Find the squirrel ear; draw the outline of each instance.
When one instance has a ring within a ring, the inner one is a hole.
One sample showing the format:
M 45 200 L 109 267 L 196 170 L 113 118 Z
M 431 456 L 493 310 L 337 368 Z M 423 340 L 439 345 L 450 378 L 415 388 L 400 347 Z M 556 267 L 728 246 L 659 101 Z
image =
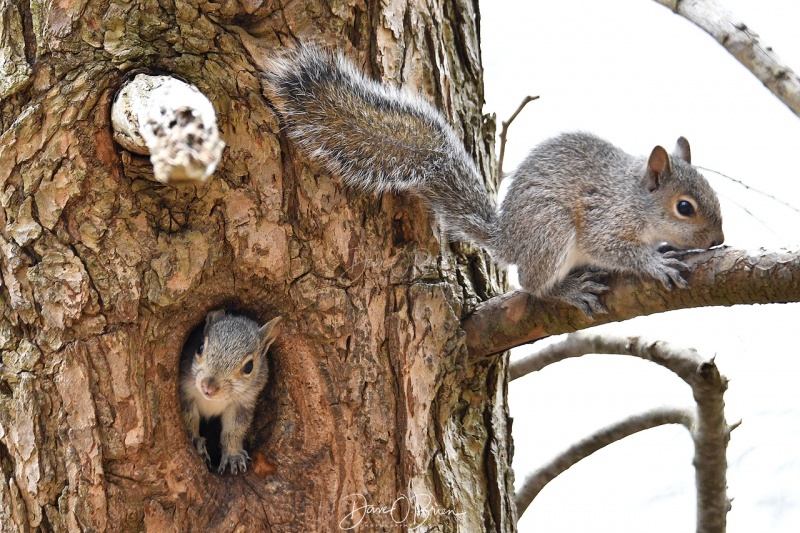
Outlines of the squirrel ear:
M 665 149 L 660 146 L 656 146 L 651 153 L 648 162 L 644 178 L 644 184 L 650 192 L 656 190 L 667 176 L 671 173 L 671 164 L 669 156 Z
M 678 138 L 674 151 L 673 149 L 673 156 L 681 159 L 687 163 L 691 164 L 691 153 L 690 146 L 687 139 L 682 136 Z
M 207 334 L 209 327 L 214 323 L 220 320 L 224 317 L 226 313 L 224 309 L 220 309 L 209 312 L 206 317 L 206 321 L 204 330 L 204 334 Z
M 259 333 L 260 353 L 265 354 L 278 335 L 280 330 L 279 325 L 283 318 L 279 316 L 274 318 L 259 328 Z

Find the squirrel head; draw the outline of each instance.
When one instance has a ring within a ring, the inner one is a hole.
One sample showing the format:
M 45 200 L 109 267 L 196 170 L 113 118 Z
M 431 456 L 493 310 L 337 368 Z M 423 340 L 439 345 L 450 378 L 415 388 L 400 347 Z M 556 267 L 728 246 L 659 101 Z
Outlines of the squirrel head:
M 654 148 L 648 160 L 642 183 L 654 201 L 655 215 L 652 219 L 652 227 L 646 232 L 655 247 L 664 242 L 676 249 L 704 249 L 721 244 L 724 240 L 721 211 L 716 194 L 707 181 L 691 164 L 691 153 L 689 143 L 684 137 L 680 137 L 671 156 L 660 145 Z
M 266 383 L 268 376 L 267 351 L 278 335 L 281 317 L 276 317 L 261 327 L 254 321 L 246 317 L 226 314 L 224 310 L 216 310 L 207 314 L 203 342 L 197 350 L 192 365 L 192 371 L 198 391 L 208 400 L 230 402 L 245 394 L 251 396 L 259 393 Z

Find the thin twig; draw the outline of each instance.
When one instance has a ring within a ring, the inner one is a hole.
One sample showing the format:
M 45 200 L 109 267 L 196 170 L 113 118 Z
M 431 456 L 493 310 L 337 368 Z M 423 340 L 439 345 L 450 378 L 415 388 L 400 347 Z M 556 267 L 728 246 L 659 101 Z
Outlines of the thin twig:
M 515 494 L 518 516 L 522 516 L 532 501 L 548 483 L 577 463 L 603 448 L 622 439 L 639 432 L 666 424 L 681 424 L 691 432 L 694 420 L 694 416 L 690 409 L 661 407 L 632 416 L 603 428 L 574 444 L 547 463 L 526 477 L 521 487 Z
M 697 165 L 695 167 L 705 171 L 712 172 L 722 177 L 743 187 L 748 190 L 752 191 L 783 205 L 796 212 L 800 213 L 800 209 L 770 194 L 749 185 L 741 181 L 716 170 Z M 749 213 L 749 211 L 742 206 L 740 207 Z
M 507 134 L 508 127 L 528 103 L 539 98 L 539 96 L 531 96 L 529 95 L 524 98 L 517 109 L 507 121 L 502 122 L 502 127 L 500 135 L 500 152 L 498 162 L 498 170 L 497 170 L 500 182 L 503 177 L 503 165 Z

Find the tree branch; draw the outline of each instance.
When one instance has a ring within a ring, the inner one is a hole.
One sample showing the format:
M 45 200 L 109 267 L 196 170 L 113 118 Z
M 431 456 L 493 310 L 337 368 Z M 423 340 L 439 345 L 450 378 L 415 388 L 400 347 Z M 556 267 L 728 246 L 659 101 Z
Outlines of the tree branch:
M 498 296 L 482 303 L 461 324 L 467 335 L 467 345 L 472 357 L 478 358 L 487 356 L 552 335 L 570 332 L 605 323 L 672 310 L 710 306 L 729 306 L 739 304 L 800 302 L 800 251 L 784 252 L 764 252 L 754 255 L 742 250 L 721 248 L 688 255 L 682 259 L 692 269 L 687 277 L 690 288 L 668 291 L 659 283 L 653 280 L 639 280 L 628 277 L 612 278 L 608 283 L 612 290 L 603 300 L 610 313 L 588 320 L 577 308 L 537 300 L 529 293 L 518 291 Z
M 112 109 L 112 123 L 115 140 L 128 150 L 144 155 L 149 154 L 153 165 L 155 179 L 162 183 L 196 182 L 201 184 L 213 173 L 220 160 L 225 143 L 220 139 L 213 105 L 196 87 L 167 76 L 151 76 L 140 74 L 122 88 L 115 100 Z
M 591 353 L 630 355 L 654 362 L 674 372 L 691 387 L 697 406 L 696 422 L 692 425 L 679 421 L 669 421 L 660 423 L 683 423 L 691 432 L 695 448 L 694 462 L 697 492 L 697 532 L 720 532 L 725 530 L 726 515 L 731 506 L 726 493 L 726 449 L 732 427 L 725 421 L 723 396 L 727 386 L 727 379 L 720 374 L 713 360 L 705 360 L 693 349 L 680 348 L 665 342 L 647 342 L 638 337 L 620 337 L 579 333 L 573 333 L 564 340 L 520 361 L 512 363 L 510 371 L 513 379 L 558 361 Z M 608 444 L 636 432 L 658 425 L 650 419 L 659 420 L 655 411 L 644 419 L 653 425 L 636 429 L 643 423 L 627 420 L 609 427 L 577 444 L 525 481 L 525 498 L 522 502 L 525 508 L 546 483 L 578 461 Z M 518 507 L 519 515 L 525 509 Z
M 548 483 L 577 463 L 603 448 L 626 437 L 645 430 L 667 424 L 681 424 L 691 431 L 694 420 L 694 415 L 690 410 L 679 408 L 669 408 L 661 407 L 632 416 L 603 428 L 591 435 L 574 444 L 547 463 L 526 477 L 521 488 L 516 493 L 517 514 L 521 517 L 532 501 Z
M 509 371 L 510 380 L 517 379 L 557 362 L 570 358 L 580 357 L 589 354 L 603 354 L 628 355 L 651 361 L 673 372 L 694 389 L 704 381 L 698 381 L 697 370 L 698 366 L 707 363 L 697 354 L 696 350 L 680 348 L 663 341 L 649 342 L 637 336 L 626 337 L 592 334 L 583 332 L 569 334 L 563 341 L 551 345 L 511 363 Z
M 787 65 L 783 64 L 770 47 L 762 44 L 757 34 L 749 28 L 732 13 L 715 0 L 655 0 L 687 19 L 705 31 L 715 39 L 744 66 L 749 70 L 775 95 L 798 116 L 800 116 L 800 79 Z

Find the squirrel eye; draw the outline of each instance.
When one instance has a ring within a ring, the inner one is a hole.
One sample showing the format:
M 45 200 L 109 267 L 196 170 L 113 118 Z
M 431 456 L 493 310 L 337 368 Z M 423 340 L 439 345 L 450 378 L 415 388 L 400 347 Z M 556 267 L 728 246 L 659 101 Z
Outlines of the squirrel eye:
M 201 356 L 203 354 L 204 348 L 204 343 L 201 343 L 198 348 L 197 351 L 197 356 Z
M 677 202 L 676 208 L 679 214 L 686 217 L 693 216 L 695 212 L 693 205 L 689 201 L 683 200 Z
M 242 372 L 244 375 L 248 375 L 252 372 L 253 368 L 253 361 L 251 358 L 242 368 Z

